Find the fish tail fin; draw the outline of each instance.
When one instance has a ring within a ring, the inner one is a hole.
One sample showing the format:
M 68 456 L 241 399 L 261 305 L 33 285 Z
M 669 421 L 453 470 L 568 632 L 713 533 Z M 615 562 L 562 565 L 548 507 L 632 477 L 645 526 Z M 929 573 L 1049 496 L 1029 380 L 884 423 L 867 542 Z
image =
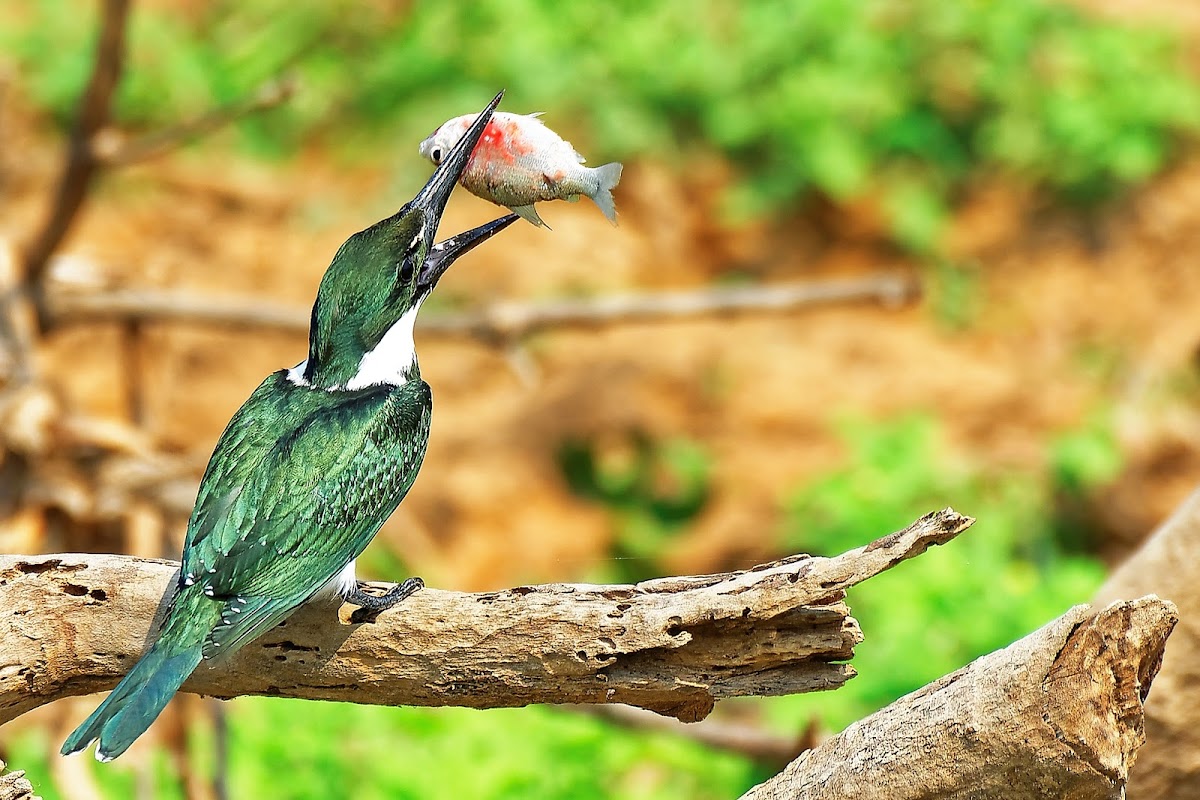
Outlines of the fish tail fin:
M 618 185 L 624 166 L 618 162 L 614 162 L 597 167 L 591 170 L 596 180 L 596 189 L 588 195 L 613 225 L 617 225 L 617 214 L 614 201 L 611 192 Z
M 201 649 L 199 645 L 180 652 L 172 652 L 157 644 L 142 658 L 100 705 L 64 742 L 60 752 L 65 755 L 83 750 L 93 741 L 98 741 L 96 759 L 102 761 L 109 761 L 119 756 L 149 727 L 201 660 Z
M 536 226 L 545 228 L 550 231 L 551 229 L 539 216 L 533 204 L 521 206 L 514 206 L 510 207 L 511 211 Z

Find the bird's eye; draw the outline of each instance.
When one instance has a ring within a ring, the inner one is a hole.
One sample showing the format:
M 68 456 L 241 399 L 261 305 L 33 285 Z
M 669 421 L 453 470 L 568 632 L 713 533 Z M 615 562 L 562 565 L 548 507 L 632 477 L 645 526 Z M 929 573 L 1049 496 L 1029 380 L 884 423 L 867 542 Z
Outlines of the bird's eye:
M 431 150 L 431 156 L 432 160 L 435 165 L 440 165 L 442 158 L 443 154 L 441 148 L 436 147 Z
M 412 280 L 416 266 L 416 256 L 423 241 L 424 234 L 423 231 L 412 239 L 405 251 L 404 255 L 400 262 L 399 279 L 401 283 L 407 283 Z

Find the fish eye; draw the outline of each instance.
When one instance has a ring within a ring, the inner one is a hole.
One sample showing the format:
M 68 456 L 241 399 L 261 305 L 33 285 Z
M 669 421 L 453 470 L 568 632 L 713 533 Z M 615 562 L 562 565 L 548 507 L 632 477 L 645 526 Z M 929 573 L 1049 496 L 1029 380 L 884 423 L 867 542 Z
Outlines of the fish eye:
M 435 165 L 440 165 L 443 156 L 442 149 L 438 147 L 434 147 L 431 152 L 431 156 L 432 160 Z

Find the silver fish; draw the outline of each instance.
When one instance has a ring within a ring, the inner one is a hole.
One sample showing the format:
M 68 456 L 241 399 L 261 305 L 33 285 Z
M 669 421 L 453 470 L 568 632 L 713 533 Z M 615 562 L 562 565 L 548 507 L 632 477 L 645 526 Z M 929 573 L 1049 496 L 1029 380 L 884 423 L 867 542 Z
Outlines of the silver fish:
M 537 119 L 541 113 L 523 115 L 496 111 L 485 129 L 460 179 L 461 185 L 473 194 L 491 202 L 504 206 L 537 226 L 547 227 L 534 208 L 534 202 L 556 200 L 576 201 L 580 195 L 589 197 L 612 223 L 616 225 L 616 211 L 611 191 L 619 183 L 623 165 L 615 162 L 594 168 L 582 166 L 585 160 L 571 145 Z M 419 153 L 436 165 L 461 137 L 477 115 L 472 114 L 454 118 L 444 123 L 420 144 Z

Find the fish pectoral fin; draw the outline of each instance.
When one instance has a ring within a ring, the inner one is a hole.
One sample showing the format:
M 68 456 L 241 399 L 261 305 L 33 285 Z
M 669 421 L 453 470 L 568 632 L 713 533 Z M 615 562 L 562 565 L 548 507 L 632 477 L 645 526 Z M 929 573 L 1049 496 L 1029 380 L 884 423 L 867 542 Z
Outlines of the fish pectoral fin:
M 550 231 L 552 229 L 543 221 L 537 213 L 532 203 L 528 205 L 510 207 L 514 213 L 538 227 L 543 227 Z

